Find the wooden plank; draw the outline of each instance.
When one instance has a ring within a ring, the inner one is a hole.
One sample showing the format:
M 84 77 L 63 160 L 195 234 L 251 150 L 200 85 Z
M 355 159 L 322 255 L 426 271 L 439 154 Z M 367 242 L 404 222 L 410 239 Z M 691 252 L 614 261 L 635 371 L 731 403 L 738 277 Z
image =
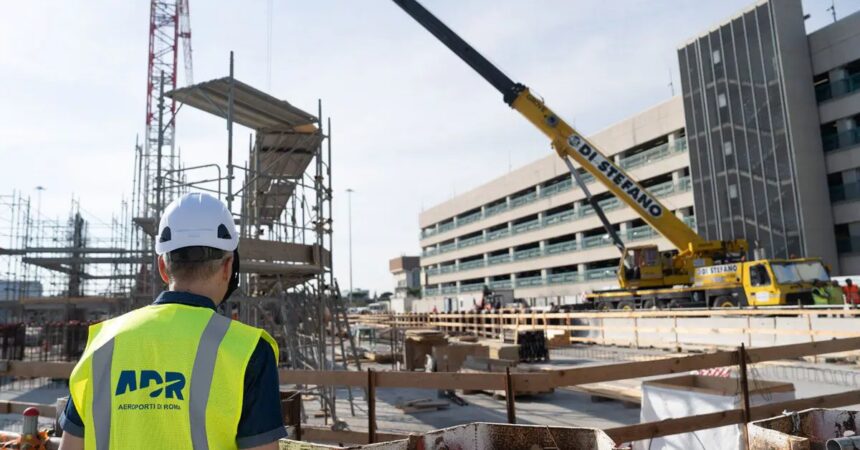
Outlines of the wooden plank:
M 53 362 L 13 361 L 5 361 L 8 365 L 6 371 L 2 375 L 21 377 L 43 377 L 65 379 L 69 378 L 76 363 L 72 362 Z
M 644 423 L 627 426 L 604 429 L 605 433 L 617 443 L 632 442 L 640 440 L 671 435 L 741 423 L 743 412 L 740 408 L 718 412 L 665 420 Z
M 503 390 L 505 386 L 505 373 L 443 373 L 381 372 L 376 372 L 377 388 L 417 388 L 453 390 L 457 389 L 472 390 Z
M 721 351 L 715 353 L 669 358 L 652 361 L 643 361 L 603 365 L 560 370 L 552 370 L 539 374 L 549 376 L 548 381 L 552 387 L 570 386 L 605 381 L 609 381 L 685 372 L 696 370 L 734 365 L 738 363 L 737 352 Z M 518 376 L 515 376 L 515 386 L 518 390 L 520 386 L 516 384 Z
M 768 361 L 797 358 L 805 356 L 819 355 L 833 353 L 860 350 L 860 337 L 848 338 L 778 346 L 748 349 L 747 352 L 751 364 L 764 361 Z
M 363 431 L 348 430 L 334 431 L 326 427 L 308 426 L 302 426 L 302 436 L 303 440 L 310 442 L 344 443 L 351 444 L 366 444 L 368 441 L 368 433 Z M 384 442 L 402 439 L 406 439 L 409 435 L 397 433 L 392 433 L 376 432 L 376 442 Z
M 629 442 L 723 426 L 743 423 L 743 409 L 738 408 L 730 410 L 698 415 L 606 429 L 604 430 L 616 443 Z M 782 414 L 783 411 L 797 411 L 812 408 L 834 408 L 856 404 L 860 404 L 860 390 L 839 393 L 756 406 L 750 409 L 750 417 L 752 421 L 764 419 Z
M 341 386 L 366 387 L 367 383 L 367 377 L 365 373 L 356 371 L 324 371 L 302 370 L 279 370 L 279 378 L 281 384 L 299 384 L 325 386 Z
M 634 383 L 617 381 L 613 382 L 605 382 L 574 386 L 564 388 L 597 397 L 601 397 L 633 404 L 641 404 L 642 396 L 642 392 L 638 382 Z
M 0 401 L 0 413 L 7 414 L 22 414 L 27 409 L 31 407 L 38 408 L 40 417 L 56 417 L 56 409 L 55 405 L 10 401 Z

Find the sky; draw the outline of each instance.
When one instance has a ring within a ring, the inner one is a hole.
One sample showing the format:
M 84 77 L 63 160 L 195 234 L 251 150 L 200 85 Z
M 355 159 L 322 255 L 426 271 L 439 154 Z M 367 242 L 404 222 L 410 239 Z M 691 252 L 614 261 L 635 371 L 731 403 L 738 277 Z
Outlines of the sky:
M 548 141 L 506 105 L 496 91 L 389 0 L 190 0 L 194 77 L 199 82 L 227 75 L 229 51 L 235 51 L 236 78 L 315 114 L 318 98 L 332 121 L 334 210 L 334 270 L 341 287 L 349 287 L 347 188 L 352 190 L 353 286 L 379 292 L 393 289 L 387 261 L 397 256 L 419 254 L 419 212 L 550 153 Z M 0 17 L 0 195 L 16 191 L 36 198 L 35 186 L 42 186 L 41 211 L 44 217 L 67 217 L 74 197 L 91 220 L 108 221 L 131 194 L 135 138 L 144 132 L 149 1 L 46 0 L 8 3 Z M 424 0 L 425 5 L 513 79 L 527 85 L 584 134 L 590 134 L 671 97 L 671 83 L 679 93 L 676 52 L 678 45 L 752 3 L 748 0 Z M 177 115 L 177 142 L 186 165 L 226 163 L 226 131 L 222 119 L 186 107 Z M 808 32 L 831 22 L 830 0 L 803 0 Z M 835 0 L 838 17 L 860 10 L 860 0 Z M 245 150 L 251 130 L 236 126 L 233 146 Z M 267 59 L 267 16 L 272 11 L 271 59 Z

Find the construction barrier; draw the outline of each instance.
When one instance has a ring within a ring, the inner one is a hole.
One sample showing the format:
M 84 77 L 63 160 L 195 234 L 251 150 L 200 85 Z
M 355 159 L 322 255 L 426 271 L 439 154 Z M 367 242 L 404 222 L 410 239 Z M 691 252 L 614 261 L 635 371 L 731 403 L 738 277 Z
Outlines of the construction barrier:
M 753 309 L 650 310 L 586 312 L 541 312 L 433 313 L 386 315 L 357 315 L 350 318 L 353 323 L 402 329 L 434 329 L 458 333 L 466 333 L 493 339 L 516 341 L 516 336 L 522 331 L 541 330 L 549 337 L 553 332 L 569 336 L 569 343 L 579 343 L 632 346 L 636 348 L 661 348 L 673 351 L 731 349 L 743 344 L 749 347 L 762 347 L 860 336 L 857 320 L 860 310 L 838 307 L 772 308 Z
M 747 378 L 749 364 L 860 350 L 860 337 L 749 349 L 743 346 L 735 350 L 668 358 L 651 361 L 641 361 L 529 373 L 492 372 L 478 373 L 337 371 L 280 370 L 281 384 L 324 386 L 347 386 L 368 389 L 368 433 L 350 432 L 350 436 L 370 442 L 379 441 L 381 434 L 376 431 L 375 411 L 375 392 L 377 388 L 418 388 L 444 390 L 500 390 L 505 392 L 508 423 L 516 423 L 515 391 L 539 391 L 549 388 L 568 387 L 592 383 L 679 373 L 719 367 L 737 366 L 744 399 L 749 397 Z M 746 401 L 744 407 L 712 413 L 611 428 L 604 430 L 615 442 L 629 442 L 729 425 L 742 424 L 779 415 L 785 410 L 794 411 L 812 408 L 831 408 L 860 404 L 860 389 L 845 392 L 750 407 Z M 0 376 L 68 378 L 75 363 L 6 361 Z M 305 438 L 324 439 L 324 431 L 305 428 Z

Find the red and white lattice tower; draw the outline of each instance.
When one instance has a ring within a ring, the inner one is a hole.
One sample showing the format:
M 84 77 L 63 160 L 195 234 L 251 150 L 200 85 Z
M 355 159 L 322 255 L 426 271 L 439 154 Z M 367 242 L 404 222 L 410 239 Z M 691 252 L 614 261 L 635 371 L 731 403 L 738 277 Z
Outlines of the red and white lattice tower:
M 193 84 L 190 19 L 188 4 L 188 0 L 151 0 L 149 35 L 145 139 L 143 153 L 140 163 L 142 187 L 141 193 L 140 214 L 153 218 L 157 201 L 156 194 L 159 134 L 159 113 L 162 114 L 163 127 L 161 168 L 162 174 L 178 168 L 178 160 L 175 150 L 175 120 L 176 104 L 173 99 L 165 98 L 160 110 L 159 96 L 162 76 L 164 77 L 164 92 L 177 88 L 177 64 L 180 40 L 182 44 L 185 68 L 185 84 Z M 169 202 L 170 198 L 168 193 L 161 198 Z

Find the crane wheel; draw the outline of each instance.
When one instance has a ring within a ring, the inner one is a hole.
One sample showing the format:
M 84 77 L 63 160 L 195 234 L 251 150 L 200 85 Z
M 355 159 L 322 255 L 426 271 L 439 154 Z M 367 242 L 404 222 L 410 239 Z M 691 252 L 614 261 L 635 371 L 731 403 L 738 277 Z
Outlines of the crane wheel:
M 656 300 L 646 300 L 643 304 L 643 309 L 648 310 L 658 310 L 661 308 L 660 307 Z
M 723 296 L 715 299 L 714 302 L 714 308 L 737 308 L 738 304 L 737 300 L 735 298 L 727 296 Z
M 597 309 L 600 311 L 608 311 L 613 309 L 613 303 L 610 301 L 602 301 L 597 304 Z
M 631 312 L 635 310 L 635 306 L 633 302 L 631 301 L 623 301 L 618 304 L 618 309 L 622 311 L 631 311 Z

